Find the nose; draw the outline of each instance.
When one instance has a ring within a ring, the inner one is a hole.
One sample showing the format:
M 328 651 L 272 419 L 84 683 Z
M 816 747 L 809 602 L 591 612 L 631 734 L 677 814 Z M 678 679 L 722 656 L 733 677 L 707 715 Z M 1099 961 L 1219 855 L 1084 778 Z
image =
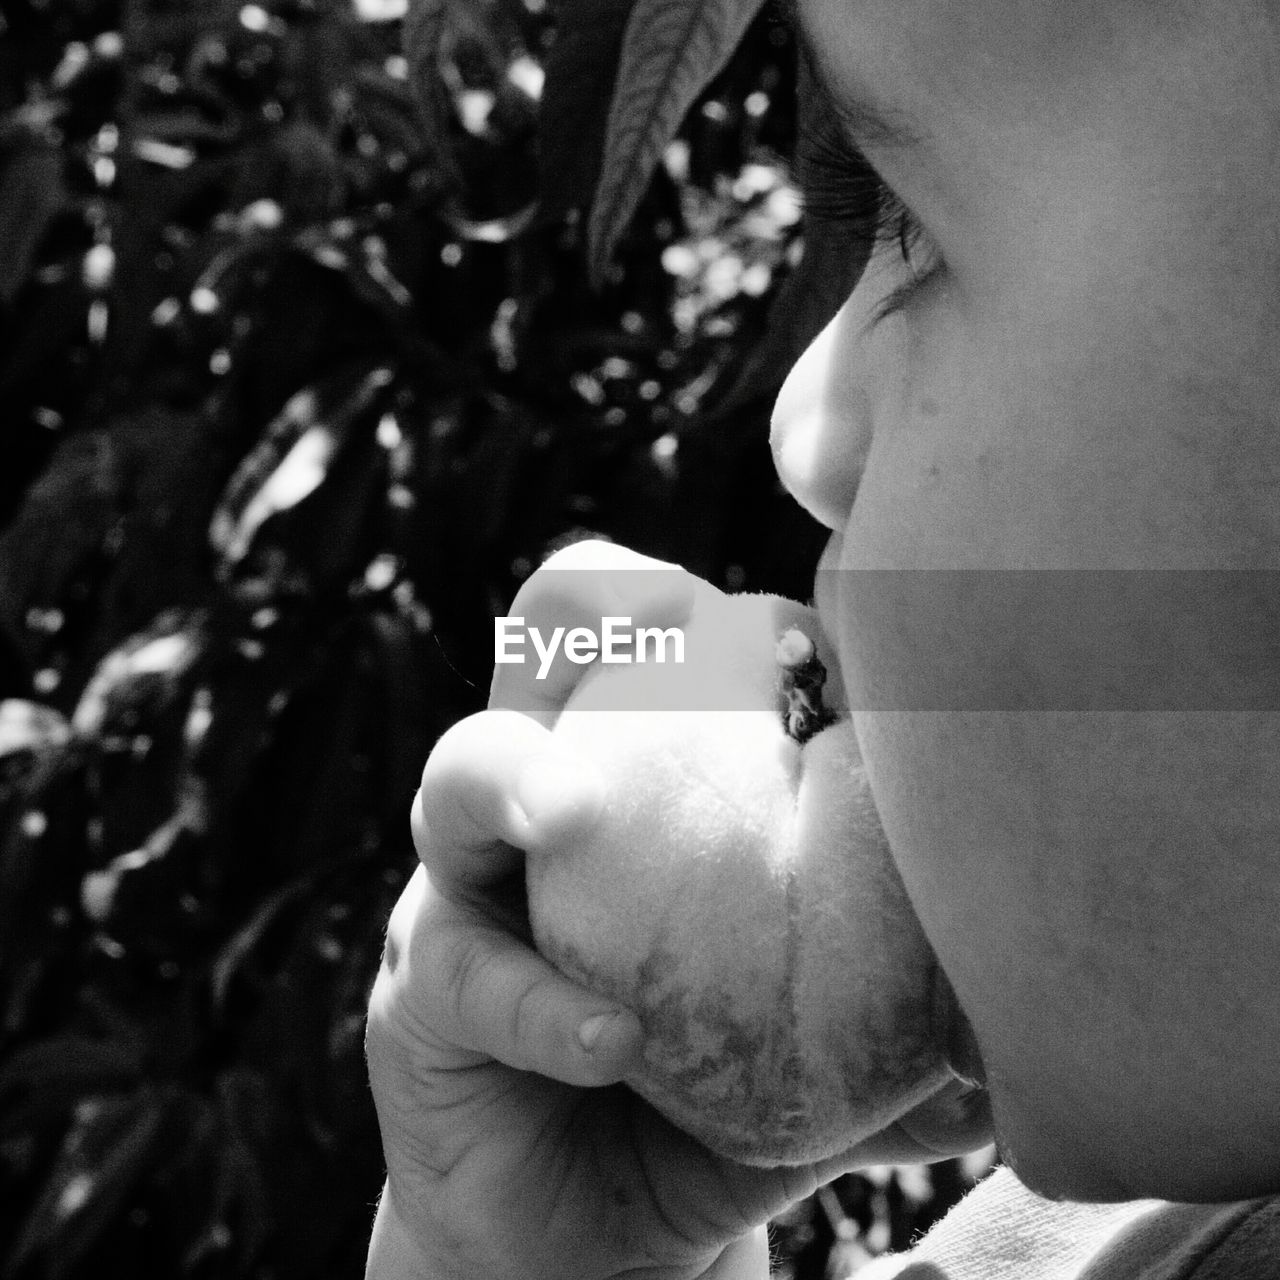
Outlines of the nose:
M 778 396 L 772 417 L 770 443 L 779 477 L 792 496 L 821 523 L 838 532 L 848 520 L 871 442 L 871 400 L 862 366 L 855 353 L 856 344 L 843 340 L 851 321 L 847 306 L 824 328 L 792 368 Z

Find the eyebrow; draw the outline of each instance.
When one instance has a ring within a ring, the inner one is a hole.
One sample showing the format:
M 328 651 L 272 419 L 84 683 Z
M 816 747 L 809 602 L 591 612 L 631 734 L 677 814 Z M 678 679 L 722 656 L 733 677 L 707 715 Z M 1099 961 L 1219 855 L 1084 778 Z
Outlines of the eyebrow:
M 868 94 L 844 87 L 837 89 L 802 21 L 797 0 L 772 0 L 780 18 L 790 29 L 796 42 L 799 57 L 813 85 L 853 140 L 858 144 L 879 148 L 902 149 L 921 146 L 928 137 L 901 111 L 875 101 Z

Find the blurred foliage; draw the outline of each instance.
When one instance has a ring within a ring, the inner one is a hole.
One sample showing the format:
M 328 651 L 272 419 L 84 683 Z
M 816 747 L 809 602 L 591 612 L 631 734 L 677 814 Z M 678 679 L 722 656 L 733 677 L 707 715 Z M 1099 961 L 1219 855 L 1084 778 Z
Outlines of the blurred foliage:
M 787 33 L 766 10 L 672 140 L 597 290 L 590 286 L 582 226 L 604 149 L 605 53 L 620 48 L 626 7 L 597 0 L 456 0 L 412 76 L 398 5 L 385 1 L 15 0 L 0 17 L 0 393 L 6 462 L 0 485 L 0 1266 L 5 1276 L 357 1277 L 383 1168 L 361 1054 L 364 1008 L 389 910 L 414 863 L 405 817 L 423 759 L 444 728 L 484 704 L 492 659 L 492 620 L 548 551 L 589 531 L 680 562 L 721 585 L 805 595 L 822 534 L 778 489 L 767 450 L 767 406 L 814 308 L 801 273 L 839 260 L 801 249 L 798 202 L 785 170 L 793 132 L 794 53 Z M 780 1260 L 796 1280 L 818 1276 L 855 1250 L 898 1245 L 955 1197 L 967 1174 L 944 1166 L 844 1180 L 779 1223 Z M 418 115 L 426 75 L 434 126 Z

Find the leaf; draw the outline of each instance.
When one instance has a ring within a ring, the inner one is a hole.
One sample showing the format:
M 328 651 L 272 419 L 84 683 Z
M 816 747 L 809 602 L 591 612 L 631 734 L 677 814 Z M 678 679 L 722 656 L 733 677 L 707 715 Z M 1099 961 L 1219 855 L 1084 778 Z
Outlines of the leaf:
M 529 59 L 514 11 L 522 6 L 493 0 L 413 0 L 405 21 L 403 44 L 409 65 L 409 79 L 426 131 L 427 152 L 437 169 L 435 186 L 456 232 L 466 238 L 499 243 L 521 234 L 533 219 L 537 204 L 532 189 L 526 194 L 521 177 L 535 178 L 530 144 L 536 121 L 535 94 L 521 85 L 512 59 Z M 528 163 L 515 153 L 527 153 Z
M 62 749 L 71 739 L 71 730 L 64 717 L 54 708 L 22 699 L 7 699 L 0 702 L 0 760 L 17 755 L 43 755 Z
M 840 226 L 813 220 L 804 225 L 802 258 L 779 289 L 770 306 L 765 333 L 724 376 L 724 390 L 705 410 L 717 423 L 763 401 L 772 401 L 795 362 L 844 304 L 862 276 L 872 249 L 864 239 L 847 235 Z M 807 84 L 811 71 L 801 59 L 797 96 L 803 131 L 805 114 L 823 110 L 824 96 Z
M 709 418 L 719 420 L 736 416 L 749 406 L 774 399 L 793 364 L 844 304 L 864 270 L 869 252 L 838 228 L 816 224 L 805 230 L 802 259 L 782 284 L 769 309 L 766 333 L 746 352 L 737 369 L 726 372 L 724 392 L 704 408 Z
M 353 91 L 356 95 L 356 109 L 371 132 L 388 152 L 398 150 L 406 155 L 415 153 L 421 145 L 421 136 L 413 93 L 407 85 L 389 75 L 383 68 L 361 65 L 354 69 Z
M 209 976 L 211 1006 L 216 1017 L 226 1016 L 229 996 L 233 983 L 252 958 L 270 931 L 287 912 L 303 899 L 311 887 L 312 876 L 302 876 L 279 888 L 258 905 L 251 917 L 223 946 L 210 967 Z
M 414 629 L 405 618 L 373 611 L 367 621 L 381 684 L 385 753 L 382 765 L 382 819 L 388 830 L 411 802 L 423 759 L 430 747 L 429 723 L 430 699 L 420 659 L 416 649 Z
M 440 75 L 439 60 L 450 0 L 410 0 L 403 26 L 403 47 L 409 66 L 409 78 L 420 117 L 425 125 L 426 141 L 432 157 L 448 187 L 455 191 L 462 187 L 461 177 L 449 143 L 452 115 L 448 94 Z
M 203 613 L 169 610 L 155 619 L 150 627 L 125 639 L 101 659 L 73 711 L 72 724 L 77 734 L 87 737 L 125 736 L 152 729 L 166 707 L 173 705 L 183 694 L 189 673 L 195 668 L 207 646 Z
M 27 280 L 48 226 L 65 202 L 62 158 L 55 146 L 33 139 L 14 150 L 0 173 L 0 189 L 5 193 L 0 205 L 0 301 L 10 302 Z
M 315 124 L 299 120 L 285 125 L 270 139 L 269 150 L 275 187 L 287 221 L 299 224 L 314 222 L 335 216 L 342 210 L 344 183 L 338 155 L 331 141 Z
M 37 988 L 49 957 L 66 945 L 63 909 L 74 892 L 75 869 L 82 854 L 83 810 L 83 770 L 74 751 L 58 751 L 32 756 L 29 768 L 5 788 L 0 814 L 0 1039 L 25 1025 L 29 999 L 39 999 Z
M 540 213 L 546 221 L 557 221 L 569 210 L 589 205 L 599 177 L 606 138 L 606 127 L 631 0 L 566 0 L 559 21 L 559 28 L 548 62 L 539 112 Z
M 209 538 L 222 560 L 224 571 L 231 570 L 247 556 L 261 529 L 271 518 L 294 509 L 321 486 L 353 429 L 353 425 L 391 381 L 391 371 L 380 366 L 362 374 L 350 394 L 326 411 L 318 391 L 310 387 L 295 394 L 267 429 L 259 445 L 243 460 L 228 484 L 211 522 Z
M 192 941 L 191 921 L 182 917 L 180 895 L 194 880 L 192 869 L 203 849 L 202 837 L 208 820 L 191 799 L 177 812 L 153 832 L 141 847 L 116 856 L 105 868 L 87 873 L 82 882 L 80 900 L 85 915 L 125 939 L 134 953 L 150 950 L 163 954 L 170 954 L 175 931 L 183 943 Z
M 135 154 L 154 163 L 159 155 L 166 154 L 149 144 L 159 143 L 169 147 L 204 145 L 226 145 L 234 142 L 241 129 L 240 123 L 234 120 L 212 122 L 204 112 L 194 108 L 172 108 L 167 110 L 144 113 L 138 119 L 136 126 Z
M 591 277 L 600 286 L 615 246 L 626 229 L 660 159 L 696 98 L 731 56 L 764 0 L 636 0 L 626 27 L 617 81 L 610 109 L 603 166 L 588 225 L 588 252 Z
M 71 1274 L 77 1261 L 90 1249 L 126 1204 L 137 1183 L 156 1165 L 158 1156 L 173 1140 L 166 1121 L 173 1110 L 173 1096 L 151 1085 L 130 1095 L 96 1098 L 82 1104 L 36 1205 L 29 1216 L 8 1265 L 15 1273 L 23 1263 L 39 1258 L 44 1264 L 43 1274 L 51 1280 Z
M 23 1118 L 25 1106 L 10 1096 L 16 1092 L 28 1092 L 43 1112 L 53 1106 L 67 1106 L 91 1089 L 95 1091 L 121 1087 L 136 1079 L 141 1072 L 142 1062 L 137 1047 L 125 1040 L 93 1038 L 79 1033 L 65 1033 L 25 1045 L 11 1053 L 0 1069 L 0 1097 L 5 1099 L 6 1116 L 0 1122 L 0 1132 L 16 1128 Z
M 32 291 L 23 299 L 22 324 L 15 330 L 10 327 L 0 348 L 0 398 L 6 406 L 16 405 L 35 394 L 38 388 L 66 378 L 71 353 L 83 339 L 84 314 L 88 304 L 88 292 L 81 272 L 69 273 Z M 12 275 L 17 273 L 5 267 L 0 269 Z
M 261 1253 L 269 1237 L 271 1222 L 268 1206 L 272 1203 L 272 1193 L 255 1152 L 231 1126 L 233 1118 L 223 1116 L 221 1130 L 208 1145 L 207 1156 L 211 1165 L 212 1177 L 204 1206 L 204 1226 L 187 1247 L 182 1262 L 182 1275 L 243 1275 L 251 1273 L 251 1265 Z

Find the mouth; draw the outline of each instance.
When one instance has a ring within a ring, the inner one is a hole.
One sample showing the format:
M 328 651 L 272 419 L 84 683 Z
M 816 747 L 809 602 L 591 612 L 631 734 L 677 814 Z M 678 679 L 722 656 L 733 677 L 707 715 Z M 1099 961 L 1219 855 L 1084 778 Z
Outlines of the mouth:
M 813 605 L 832 644 L 839 649 L 838 570 L 842 554 L 842 537 L 838 534 L 831 535 L 816 567 L 813 597 Z
M 955 1078 L 970 1089 L 980 1090 L 986 1087 L 987 1075 L 980 1048 L 971 1023 L 964 1012 L 946 975 L 935 960 L 934 1019 L 944 1056 Z
M 841 718 L 839 712 L 823 698 L 828 676 L 827 666 L 820 658 L 815 640 L 798 628 L 793 627 L 783 633 L 776 646 L 775 659 L 778 665 L 778 683 L 779 709 L 784 730 L 792 741 L 801 746 Z
M 977 1150 L 992 1140 L 994 1127 L 990 1100 L 985 1089 L 968 1086 L 954 1079 L 924 1102 L 896 1121 L 896 1127 L 916 1145 L 919 1151 L 910 1159 L 932 1161 Z
M 917 1158 L 935 1159 L 978 1149 L 990 1141 L 994 1129 L 991 1099 L 986 1084 L 986 1071 L 974 1031 L 940 965 L 935 960 L 933 979 L 933 1028 L 952 1077 L 930 1097 L 897 1119 L 896 1126 L 929 1155 Z

